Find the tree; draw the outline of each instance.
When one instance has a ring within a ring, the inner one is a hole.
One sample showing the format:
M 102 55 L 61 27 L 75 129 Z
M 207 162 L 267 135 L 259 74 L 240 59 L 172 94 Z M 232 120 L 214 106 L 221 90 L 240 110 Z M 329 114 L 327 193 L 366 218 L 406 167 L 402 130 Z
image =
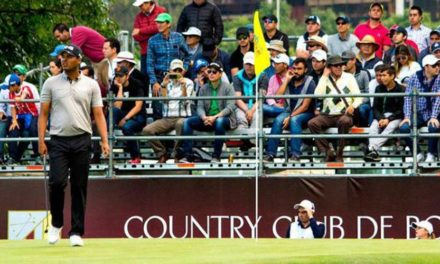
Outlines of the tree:
M 4 75 L 8 74 L 13 66 L 18 63 L 23 64 L 30 68 L 36 67 L 41 62 L 46 64 L 49 60 L 49 54 L 58 43 L 51 32 L 53 27 L 56 23 L 65 22 L 68 26 L 83 25 L 93 28 L 105 36 L 116 36 L 117 25 L 108 17 L 109 6 L 113 0 L 101 1 L 103 0 L 60 0 L 56 1 L 34 0 L 18 1 L 14 0 L 12 1 L 0 1 L 0 73 Z

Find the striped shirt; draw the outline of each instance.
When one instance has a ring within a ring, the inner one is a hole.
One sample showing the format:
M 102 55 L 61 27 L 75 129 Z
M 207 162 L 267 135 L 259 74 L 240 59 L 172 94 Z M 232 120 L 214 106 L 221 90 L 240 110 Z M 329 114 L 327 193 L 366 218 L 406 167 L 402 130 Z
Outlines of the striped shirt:
M 175 32 L 170 32 L 169 38 L 164 38 L 163 34 L 159 33 L 150 38 L 148 43 L 147 60 L 147 72 L 150 79 L 150 83 L 153 84 L 158 83 L 156 73 L 160 73 L 167 72 L 169 68 L 171 61 L 175 59 L 179 59 L 183 61 L 185 69 L 188 69 L 190 58 L 188 47 L 182 34 Z

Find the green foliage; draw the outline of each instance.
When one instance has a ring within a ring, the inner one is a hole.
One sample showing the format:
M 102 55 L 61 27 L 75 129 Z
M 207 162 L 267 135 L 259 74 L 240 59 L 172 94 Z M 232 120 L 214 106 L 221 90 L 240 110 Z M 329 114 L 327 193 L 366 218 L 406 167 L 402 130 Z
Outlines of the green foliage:
M 100 0 L 61 0 L 55 1 L 33 0 L 31 1 L 12 1 L 0 1 L 0 30 L 1 34 L 0 43 L 0 74 L 3 76 L 9 73 L 13 65 L 20 63 L 26 65 L 29 69 L 34 68 L 40 63 L 47 64 L 50 58 L 48 54 L 52 51 L 54 47 L 58 44 L 52 33 L 53 26 L 57 23 L 64 22 L 69 26 L 84 25 L 93 28 L 105 36 L 116 36 L 117 24 L 108 17 L 109 6 L 113 0 L 104 1 Z

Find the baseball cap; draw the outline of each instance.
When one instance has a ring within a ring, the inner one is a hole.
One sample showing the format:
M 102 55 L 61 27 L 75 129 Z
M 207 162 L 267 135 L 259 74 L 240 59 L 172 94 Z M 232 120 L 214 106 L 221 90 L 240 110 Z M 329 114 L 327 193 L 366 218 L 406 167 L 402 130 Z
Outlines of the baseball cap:
M 287 65 L 289 65 L 290 61 L 290 59 L 286 54 L 282 53 L 281 53 L 277 55 L 271 59 L 274 63 L 283 63 Z
M 207 61 L 204 59 L 197 59 L 194 63 L 194 68 L 195 72 L 199 72 L 201 68 L 206 67 L 209 65 L 208 61 Z
M 278 22 L 278 18 L 274 15 L 272 14 L 268 14 L 270 15 L 265 15 L 262 19 L 263 21 L 267 19 L 269 19 L 275 22 Z
M 155 20 L 157 22 L 165 22 L 170 23 L 172 22 L 172 18 L 170 14 L 166 13 L 163 13 L 159 14 Z
M 5 78 L 5 82 L 9 87 L 13 85 L 20 85 L 21 82 L 19 76 L 13 73 L 9 75 Z
M 394 32 L 399 33 L 401 33 L 405 35 L 406 36 L 408 35 L 406 29 L 400 26 L 396 25 L 395 25 L 391 27 L 390 30 L 390 34 L 393 34 Z
M 440 27 L 436 27 L 438 28 L 433 29 L 430 34 L 430 37 L 432 34 L 436 34 L 440 35 Z
M 196 27 L 189 27 L 187 31 L 186 32 L 182 32 L 182 35 L 189 36 L 197 36 L 201 37 L 202 33 L 201 35 L 201 30 Z
M 70 45 L 66 45 L 64 49 L 62 50 L 60 54 L 67 53 L 71 55 L 75 56 L 79 58 L 82 58 L 81 52 L 82 53 L 81 49 L 75 45 L 71 44 Z
M 378 6 L 381 10 L 383 13 L 384 9 L 384 8 L 382 4 L 378 2 L 374 2 L 370 5 L 369 10 L 371 10 L 374 6 Z
M 246 27 L 247 28 L 249 32 L 254 32 L 254 28 L 253 24 L 247 24 Z
M 126 61 L 133 64 L 136 64 L 136 61 L 134 59 L 134 55 L 130 52 L 126 51 L 123 51 L 119 52 L 115 60 L 116 63 L 123 62 L 121 61 Z
M 244 27 L 239 27 L 236 31 L 236 38 L 238 38 L 243 35 L 247 36 L 247 37 L 249 36 L 249 32 L 248 28 Z
M 213 62 L 209 64 L 208 67 L 209 68 L 215 69 L 215 70 L 223 72 L 223 68 L 222 67 L 219 63 Z
M 314 203 L 308 200 L 302 200 L 299 204 L 295 204 L 294 207 L 295 210 L 299 209 L 301 207 L 307 210 L 312 210 L 310 211 L 315 212 L 315 207 Z
M 136 0 L 133 4 L 133 6 L 137 6 L 138 7 L 142 5 L 143 3 L 148 2 L 153 2 L 153 0 Z
M 327 59 L 327 53 L 323 50 L 316 50 L 312 53 L 311 57 L 314 58 L 319 61 L 326 61 Z
M 440 43 L 438 42 L 436 42 L 432 44 L 431 47 L 431 53 L 433 53 L 437 50 L 440 49 Z
M 255 61 L 254 63 L 254 52 L 248 52 L 244 55 L 243 60 L 243 65 L 246 64 L 250 64 L 254 65 Z
M 170 69 L 173 70 L 177 69 L 181 69 L 183 70 L 184 68 L 183 63 L 182 61 L 178 59 L 175 59 L 171 61 L 170 65 Z
M 429 234 L 432 234 L 434 230 L 433 231 L 433 227 L 431 223 L 425 220 L 426 221 L 415 222 L 411 224 L 411 227 L 415 229 L 416 228 L 418 227 L 423 228 L 427 230 Z
M 426 56 L 425 56 L 422 61 L 422 66 L 425 67 L 427 65 L 432 65 L 430 66 L 434 65 L 440 61 L 440 59 L 436 58 L 435 55 L 430 54 Z
M 80 70 L 82 70 L 88 67 L 88 66 L 85 62 L 81 62 L 80 65 Z
M 340 20 L 341 21 L 344 23 L 350 23 L 350 19 L 346 16 L 338 16 L 335 21 L 337 24 Z
M 15 72 L 17 72 L 19 74 L 24 75 L 26 74 L 28 70 L 27 69 L 24 65 L 20 64 L 18 64 L 14 66 L 12 70 Z
M 317 16 L 309 16 L 305 21 L 306 24 L 311 21 L 312 22 L 316 23 L 320 25 L 321 23 L 320 18 Z
M 346 50 L 348 51 L 344 51 L 341 55 L 342 59 L 345 60 L 350 60 L 356 58 L 356 54 L 352 51 L 350 50 Z
M 55 57 L 57 56 L 64 50 L 65 46 L 64 44 L 60 44 L 58 45 L 54 48 L 53 52 L 49 54 L 51 57 Z
M 120 77 L 126 75 L 128 75 L 129 71 L 129 69 L 127 67 L 123 66 L 116 68 L 115 71 L 115 75 L 116 77 Z

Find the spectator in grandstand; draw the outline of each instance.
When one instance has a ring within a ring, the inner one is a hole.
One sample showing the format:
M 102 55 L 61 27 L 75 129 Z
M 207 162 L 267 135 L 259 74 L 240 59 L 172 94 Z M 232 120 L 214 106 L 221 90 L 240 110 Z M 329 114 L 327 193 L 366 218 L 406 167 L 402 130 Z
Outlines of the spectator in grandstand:
M 423 60 L 423 69 L 410 77 L 405 93 L 409 95 L 418 92 L 429 92 L 436 93 L 440 92 L 439 64 L 440 59 L 437 58 L 433 55 L 427 55 Z M 438 119 L 440 112 L 440 97 L 437 96 L 429 97 L 424 96 L 417 98 L 417 128 L 424 126 L 428 126 L 429 133 L 438 133 L 440 124 Z M 407 96 L 404 101 L 404 118 L 400 124 L 400 133 L 409 133 L 413 127 L 412 122 L 413 113 L 412 104 L 412 96 Z M 435 159 L 435 155 L 437 152 L 437 138 L 428 138 L 428 152 L 425 162 L 433 162 Z M 409 146 L 412 151 L 417 151 L 417 162 L 423 161 L 425 155 L 420 150 L 417 144 L 417 150 L 412 149 L 413 146 L 411 138 L 406 138 L 407 146 Z
M 14 102 L 9 103 L 11 110 L 11 123 L 9 127 L 9 137 L 13 138 L 26 137 L 37 137 L 38 133 L 37 126 L 37 122 L 39 113 L 38 108 L 35 102 L 20 102 L 27 99 L 31 100 L 36 99 L 32 90 L 29 86 L 22 85 L 19 77 L 15 74 L 11 74 L 9 81 L 9 100 L 14 100 Z M 23 155 L 29 144 L 29 142 L 25 141 L 20 142 L 14 141 L 8 144 L 10 158 L 6 163 L 10 165 L 14 165 L 20 162 Z M 42 162 L 38 157 L 38 142 L 32 142 L 32 146 L 37 164 Z
M 56 58 L 52 60 L 51 60 L 49 64 L 49 70 L 52 76 L 55 76 L 62 73 L 63 69 L 62 70 L 61 60 L 57 58 Z
M 369 135 L 388 135 L 392 133 L 398 128 L 403 116 L 403 111 L 402 106 L 404 102 L 403 97 L 388 97 L 379 97 L 375 98 L 373 106 L 373 121 L 370 126 L 369 131 Z M 387 65 L 380 73 L 382 85 L 377 86 L 375 93 L 403 93 L 406 88 L 395 81 L 396 73 L 394 67 Z M 369 138 L 368 150 L 364 156 L 364 161 L 375 162 L 380 161 L 380 157 L 378 153 L 379 148 L 387 142 L 388 138 L 372 138 Z
M 407 39 L 407 31 L 402 27 L 395 25 L 397 26 L 393 26 L 390 30 L 390 37 L 392 41 L 392 46 L 385 52 L 383 60 L 384 64 L 394 64 L 395 62 L 395 56 L 397 47 L 403 46 L 407 46 L 411 55 L 414 59 L 417 59 L 418 50 L 414 49 L 417 48 L 417 47 L 415 43 L 411 41 L 414 46 L 413 48 Z
M 280 40 L 271 40 L 269 44 L 268 49 L 271 59 L 272 61 L 277 55 L 282 54 L 286 54 L 286 51 L 284 47 L 283 46 L 283 42 Z M 268 78 L 270 78 L 276 73 L 273 62 L 271 65 L 267 68 L 266 68 L 264 72 Z M 289 62 L 288 66 L 290 66 L 292 61 L 289 57 Z
M 415 60 L 409 50 L 407 46 L 402 45 L 402 46 L 397 47 L 395 50 L 395 60 L 394 66 L 396 70 L 396 80 L 405 86 L 406 86 L 409 79 L 416 72 L 421 70 L 421 66 Z
M 103 50 L 103 46 L 105 39 L 101 34 L 94 30 L 88 27 L 82 26 L 78 26 L 70 28 L 64 23 L 59 23 L 54 26 L 53 31 L 54 36 L 58 41 L 62 42 L 66 42 L 70 41 L 74 45 L 78 46 L 83 52 L 85 56 L 89 58 L 96 72 L 97 63 L 101 62 L 104 58 Z
M 253 42 L 250 41 L 249 36 L 249 32 L 247 28 L 245 27 L 239 27 L 236 31 L 236 37 L 238 44 L 237 48 L 236 49 L 231 55 L 230 64 L 231 72 L 231 76 L 235 76 L 241 69 L 243 69 L 244 64 L 243 63 L 243 59 L 244 55 L 248 52 L 253 52 L 254 48 L 253 47 Z
M 328 49 L 325 43 L 324 39 L 318 36 L 311 36 L 306 42 L 307 51 L 309 56 L 307 57 L 303 57 L 307 59 L 308 67 L 311 68 L 311 56 L 314 51 L 321 50 L 326 51 L 324 52 L 328 53 Z M 300 57 L 302 56 L 297 56 Z
M 376 89 L 376 87 L 382 84 L 381 79 L 381 73 L 383 69 L 390 65 L 380 64 L 374 68 L 375 73 L 375 77 L 369 82 L 369 85 L 368 89 L 370 94 L 374 93 Z M 374 98 L 375 97 L 371 97 L 370 100 L 370 105 L 373 106 Z
M 306 239 L 323 238 L 325 234 L 325 225 L 314 218 L 315 208 L 314 203 L 308 200 L 304 200 L 300 203 L 294 205 L 294 209 L 298 211 L 298 222 L 292 221 L 288 228 L 287 233 L 287 238 L 294 239 Z
M 88 77 L 94 79 L 94 70 L 92 66 L 88 65 L 87 64 L 82 62 L 80 66 L 80 70 L 83 75 Z M 101 88 L 100 86 L 101 90 L 101 96 L 103 93 L 102 86 Z
M 249 33 L 249 38 L 252 43 L 254 39 L 254 30 L 252 22 L 251 24 L 247 24 L 246 27 L 248 29 Z
M 164 76 L 168 71 L 169 65 L 173 59 L 181 59 L 184 63 L 185 70 L 187 70 L 189 66 L 190 58 L 187 45 L 186 44 L 183 36 L 179 33 L 171 31 L 172 16 L 167 13 L 161 13 L 155 20 L 160 33 L 153 36 L 149 39 L 147 57 L 147 69 L 148 75 L 152 88 L 153 96 L 159 96 L 162 82 Z M 155 120 L 162 118 L 162 104 L 157 101 L 153 101 L 153 117 Z
M 118 68 L 119 67 L 123 66 L 129 69 L 129 80 L 133 79 L 138 81 L 138 82 L 142 84 L 144 91 L 145 97 L 148 97 L 149 93 L 148 84 L 149 86 L 148 77 L 135 67 L 136 66 L 136 62 L 132 53 L 127 51 L 122 51 L 117 54 L 118 55 L 115 60 L 117 64 Z
M 181 135 L 184 121 L 184 118 L 192 116 L 191 109 L 191 104 L 190 100 L 180 100 L 164 99 L 163 106 L 163 118 L 155 121 L 143 128 L 142 133 L 143 135 L 152 136 L 165 134 L 175 130 L 177 135 Z M 164 78 L 162 83 L 161 96 L 175 98 L 181 98 L 194 96 L 194 83 L 189 79 L 183 76 L 184 69 L 182 60 L 176 59 L 171 62 L 169 73 Z M 158 158 L 158 163 L 166 163 L 169 157 L 166 146 L 159 140 L 148 140 Z M 182 154 L 178 154 L 179 144 L 180 141 L 176 141 L 172 156 L 174 156 L 177 161 Z
M 114 77 L 114 73 L 117 65 L 116 58 L 120 50 L 120 43 L 118 39 L 112 38 L 107 38 L 104 42 L 102 49 L 104 55 L 104 59 L 98 64 L 98 69 L 97 76 L 98 84 L 106 90 L 109 88 L 112 81 Z
M 314 81 L 316 85 L 317 84 L 322 75 L 325 68 L 326 63 L 327 59 L 327 53 L 323 50 L 315 50 L 311 55 L 311 64 L 312 66 L 310 72 L 310 77 L 311 75 Z
M 278 23 L 278 19 L 275 15 L 269 14 L 270 15 L 266 15 L 262 18 L 264 25 L 264 30 L 265 28 L 264 36 L 266 43 L 270 43 L 270 41 L 275 40 L 279 40 L 283 41 L 283 46 L 286 51 L 285 52 L 288 56 L 289 52 L 289 45 L 290 47 L 288 36 L 284 33 L 278 30 L 277 27 Z
M 423 221 L 415 222 L 411 224 L 411 227 L 415 229 L 417 239 L 436 239 L 434 232 L 433 226 L 429 221 L 425 220 Z
M 272 58 L 273 66 L 275 70 L 275 74 L 270 78 L 267 91 L 267 96 L 273 96 L 277 95 L 277 92 L 281 85 L 285 82 L 288 69 L 289 69 L 290 58 L 286 54 L 282 53 L 277 55 Z M 263 106 L 263 115 L 266 117 L 276 117 L 280 114 L 286 111 L 285 103 L 286 99 L 283 98 L 277 99 L 268 98 Z
M 231 98 L 229 99 L 218 99 L 197 100 L 197 110 L 198 116 L 194 116 L 186 119 L 184 123 L 183 131 L 183 135 L 193 135 L 193 130 L 206 131 L 214 131 L 215 135 L 225 135 L 225 130 L 236 129 L 237 123 L 235 112 L 235 100 Z M 221 81 L 221 77 L 223 69 L 218 63 L 210 63 L 208 67 L 208 74 L 209 82 L 202 87 L 199 92 L 199 96 L 234 96 L 234 90 L 232 86 Z M 220 160 L 224 139 L 214 139 L 214 151 L 212 155 L 212 162 L 217 164 Z M 185 163 L 193 160 L 192 149 L 192 140 L 185 140 L 183 143 L 183 152 L 186 156 L 179 161 Z
M 6 138 L 10 124 L 11 116 L 10 110 L 9 103 L 5 102 L 1 102 L 0 105 L 0 138 Z M 9 78 L 5 78 L 5 82 L 0 85 L 0 100 L 9 100 L 9 81 L 10 75 Z M 1 143 L 0 141 L 0 165 L 3 165 L 5 161 L 4 151 L 4 147 L 5 143 L 3 140 Z
M 91 127 L 91 117 L 92 111 L 97 123 L 101 137 L 101 146 L 104 154 L 108 156 L 109 150 L 105 117 L 102 111 L 102 100 L 97 82 L 80 74 L 79 67 L 82 56 L 81 51 L 77 46 L 68 45 L 61 54 L 62 56 L 63 73 L 46 80 L 43 86 L 41 100 L 41 111 L 38 122 L 39 153 L 44 156 L 50 154 L 49 187 L 50 211 L 52 216 L 51 225 L 48 232 L 48 243 L 53 244 L 57 243 L 61 235 L 61 230 L 64 224 L 63 218 L 64 200 L 64 191 L 70 174 L 71 212 L 71 229 L 69 233 L 71 246 L 83 246 L 84 242 L 81 237 L 84 233 L 84 225 L 86 202 L 92 128 Z M 45 137 L 49 114 L 50 116 L 50 145 L 49 152 L 46 144 Z
M 60 53 L 64 50 L 65 46 L 64 44 L 61 44 L 57 45 L 54 49 L 49 55 L 54 58 L 60 59 L 61 61 L 61 58 Z
M 233 85 L 236 96 L 255 96 L 257 87 L 260 94 L 266 94 L 268 87 L 268 78 L 264 74 L 264 73 L 257 77 L 255 74 L 254 59 L 254 53 L 250 51 L 245 54 L 243 60 L 243 67 L 233 78 Z M 254 99 L 236 99 L 236 115 L 238 128 L 256 128 L 256 111 L 258 111 L 258 101 Z M 245 151 L 254 146 L 253 140 L 242 139 L 244 144 L 240 149 Z
M 207 72 L 209 63 L 204 59 L 199 59 L 194 62 L 193 70 L 195 71 L 197 75 L 194 81 L 194 86 L 195 84 L 194 91 L 195 95 L 197 96 L 200 89 L 206 83 L 209 81 Z
M 384 51 L 388 50 L 391 44 L 390 38 L 388 36 L 388 30 L 381 22 L 381 18 L 384 12 L 383 6 L 378 2 L 373 2 L 370 6 L 368 16 L 369 14 L 369 19 L 364 23 L 359 24 L 355 29 L 353 33 L 361 40 L 368 35 L 372 37 L 374 42 L 377 46 L 377 49 L 375 51 L 377 57 L 382 58 Z
M 155 34 L 159 33 L 155 20 L 159 14 L 167 12 L 165 8 L 160 6 L 153 0 L 136 0 L 133 4 L 133 6 L 137 6 L 140 10 L 138 14 L 136 15 L 133 26 L 132 37 L 138 42 L 140 46 L 141 62 L 141 67 L 140 71 L 147 77 L 147 48 L 149 39 Z
M 314 100 L 310 98 L 293 98 L 285 100 L 287 107 L 286 111 L 277 116 L 271 128 L 271 135 L 277 135 L 282 134 L 283 129 L 289 128 L 291 134 L 297 135 L 302 133 L 302 129 L 306 127 L 307 122 L 314 116 Z M 315 88 L 315 84 L 312 77 L 307 75 L 307 64 L 305 58 L 296 58 L 293 63 L 293 69 L 288 71 L 285 80 L 277 91 L 277 95 L 297 95 L 314 94 Z M 299 162 L 301 154 L 301 139 L 295 138 L 291 138 L 290 141 L 289 162 Z M 266 162 L 272 162 L 276 156 L 280 139 L 276 138 L 269 138 L 264 160 Z
M 200 42 L 201 38 L 201 30 L 196 27 L 189 27 L 187 31 L 183 32 L 182 33 L 182 34 L 185 38 L 187 46 L 188 46 L 188 50 L 190 57 L 190 66 L 192 67 L 194 63 L 194 58 L 199 57 L 202 52 L 202 46 Z
M 379 46 L 376 42 L 373 36 L 369 35 L 366 35 L 362 40 L 356 43 L 356 45 L 359 49 L 359 53 L 357 55 L 357 59 L 360 63 L 361 67 L 369 72 L 371 78 L 375 78 L 375 73 L 374 68 L 378 65 L 383 63 L 380 58 L 376 55 L 375 51 L 379 48 Z
M 308 122 L 308 126 L 312 134 L 323 134 L 326 128 L 337 126 L 339 134 L 347 134 L 353 125 L 353 115 L 355 110 L 362 102 L 362 98 L 356 97 L 327 97 L 323 99 L 323 107 L 319 116 L 315 117 Z M 359 94 L 360 92 L 357 82 L 353 75 L 343 72 L 342 68 L 345 63 L 339 55 L 328 57 L 327 65 L 321 78 L 315 90 L 315 95 L 340 95 Z M 345 138 L 339 139 L 338 146 L 336 153 L 330 146 L 327 139 L 319 138 L 315 138 L 315 142 L 319 150 L 326 154 L 325 162 L 329 162 L 334 161 L 343 162 L 343 151 L 345 144 Z
M 423 13 L 422 9 L 418 6 L 413 5 L 409 10 L 409 19 L 410 25 L 406 29 L 408 33 L 408 38 L 416 43 L 419 51 L 429 47 L 429 40 L 431 29 L 427 27 L 422 24 L 423 17 Z
M 178 20 L 177 27 L 177 32 L 183 32 L 188 30 L 191 26 L 199 28 L 202 32 L 201 41 L 203 45 L 219 45 L 222 40 L 224 28 L 220 9 L 214 4 L 209 1 L 205 0 L 193 0 L 191 3 L 184 7 L 182 11 Z
M 20 79 L 21 85 L 20 89 L 23 89 L 24 87 L 28 87 L 32 92 L 33 95 L 36 100 L 40 99 L 39 91 L 38 90 L 35 85 L 26 81 L 27 74 L 28 72 L 27 68 L 23 65 L 22 64 L 18 64 L 14 66 L 12 70 Z M 38 102 L 35 103 L 38 110 L 39 112 L 40 107 L 40 103 Z
M 144 128 L 146 121 L 146 115 L 145 102 L 142 100 L 138 100 L 134 101 L 115 101 L 113 104 L 113 125 L 121 129 L 125 136 L 133 136 Z M 135 79 L 129 79 L 129 68 L 122 66 L 115 69 L 115 78 L 111 90 L 117 99 L 121 98 L 145 97 L 143 86 Z M 128 163 L 132 164 L 141 164 L 141 156 L 138 141 L 136 140 L 127 140 L 127 147 L 130 153 L 131 159 Z
M 224 71 L 222 75 L 226 74 L 228 81 L 228 83 L 230 83 L 232 79 L 230 65 L 230 61 L 231 59 L 230 54 L 216 46 L 208 45 L 204 45 L 203 48 L 202 56 L 198 58 L 201 58 L 206 60 L 210 63 L 214 62 L 218 64 L 223 66 Z
M 356 35 L 349 33 L 350 27 L 350 19 L 346 16 L 339 16 L 336 20 L 337 29 L 338 33 L 329 36 L 327 41 L 327 45 L 329 50 L 329 55 L 337 55 L 341 56 L 343 51 L 351 51 L 356 54 L 360 51 L 357 49 L 356 44 L 359 40 Z
M 368 88 L 369 84 L 369 73 L 365 70 L 361 69 L 357 62 L 356 58 L 356 54 L 349 50 L 342 53 L 342 58 L 346 63 L 344 70 L 344 72 L 351 74 L 354 76 L 358 85 L 360 92 L 364 94 L 368 94 L 369 92 Z M 358 116 L 359 120 L 354 120 L 355 124 L 363 127 L 367 127 L 372 123 L 372 118 L 371 107 L 369 97 L 362 97 L 362 104 L 355 110 L 359 112 Z
M 319 17 L 317 16 L 310 16 L 306 18 L 305 22 L 307 26 L 306 29 L 306 33 L 299 38 L 297 43 L 296 54 L 297 52 L 297 57 L 309 58 L 311 53 L 307 46 L 310 44 L 306 42 L 309 41 L 311 37 L 318 37 L 322 40 L 320 42 L 325 46 L 327 45 L 327 41 L 328 35 L 324 33 L 321 29 L 321 22 Z
M 440 45 L 438 44 L 434 44 L 440 42 L 440 27 L 436 28 L 437 29 L 432 30 L 429 36 L 429 43 L 428 47 L 421 51 L 418 57 L 418 61 L 420 65 L 422 65 L 422 61 L 425 56 L 433 53 L 434 47 L 439 48 L 440 48 Z M 440 56 L 440 49 L 439 51 L 438 50 Z

